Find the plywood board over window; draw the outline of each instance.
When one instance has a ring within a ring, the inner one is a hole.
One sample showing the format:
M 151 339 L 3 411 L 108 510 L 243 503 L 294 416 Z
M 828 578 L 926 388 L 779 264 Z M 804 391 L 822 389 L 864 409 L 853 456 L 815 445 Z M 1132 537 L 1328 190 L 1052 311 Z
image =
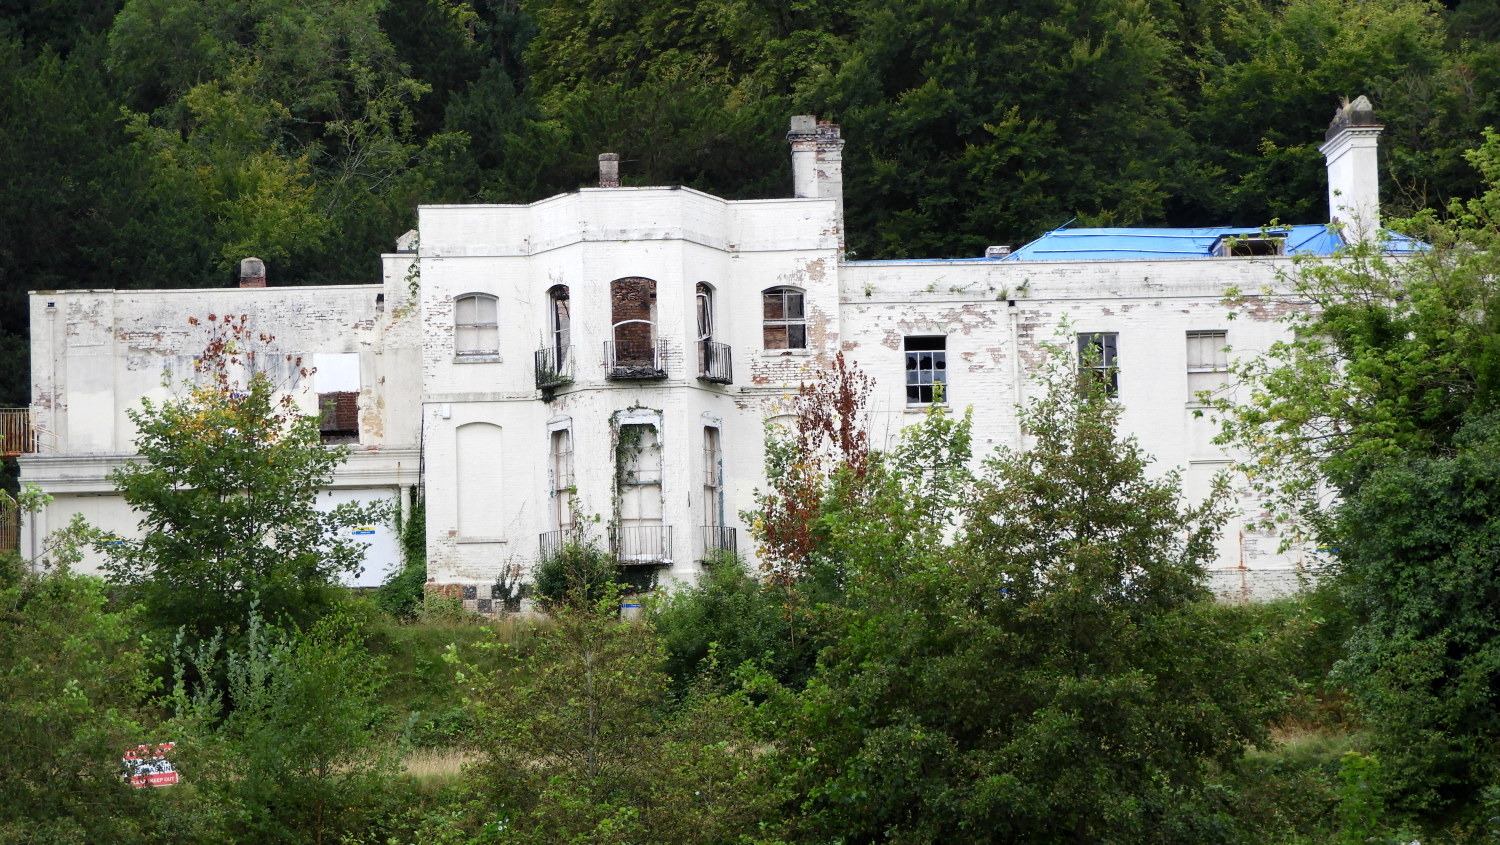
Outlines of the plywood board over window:
M 503 538 L 504 503 L 502 479 L 502 459 L 503 433 L 501 427 L 488 423 L 469 423 L 458 427 L 455 432 L 455 487 L 458 516 L 458 537 L 460 541 L 495 541 Z

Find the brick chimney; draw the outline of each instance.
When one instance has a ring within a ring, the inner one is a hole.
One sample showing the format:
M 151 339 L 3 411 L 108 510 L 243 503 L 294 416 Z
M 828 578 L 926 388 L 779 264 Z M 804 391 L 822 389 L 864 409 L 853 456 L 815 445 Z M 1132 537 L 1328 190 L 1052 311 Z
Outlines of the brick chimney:
M 791 147 L 794 188 L 794 197 L 803 198 L 818 197 L 835 199 L 839 221 L 843 220 L 842 153 L 845 143 L 841 138 L 840 127 L 830 122 L 818 122 L 813 114 L 792 116 L 787 138 Z
M 620 188 L 619 167 L 620 156 L 615 153 L 603 153 L 598 156 L 599 168 L 599 188 Z
M 1337 108 L 1320 150 L 1326 157 L 1330 221 L 1342 224 L 1345 239 L 1349 242 L 1374 239 L 1378 234 L 1380 226 L 1378 183 L 1379 173 L 1377 142 L 1384 127 L 1375 123 L 1372 106 L 1364 95 Z
M 266 288 L 266 275 L 264 262 L 258 258 L 251 257 L 242 260 L 240 264 L 240 277 L 239 288 Z

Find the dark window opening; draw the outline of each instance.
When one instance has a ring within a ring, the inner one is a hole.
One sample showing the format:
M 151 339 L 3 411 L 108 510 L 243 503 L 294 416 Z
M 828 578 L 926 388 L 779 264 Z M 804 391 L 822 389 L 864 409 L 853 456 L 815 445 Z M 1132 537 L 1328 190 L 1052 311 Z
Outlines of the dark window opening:
M 1119 386 L 1117 333 L 1079 333 L 1078 338 L 1078 348 L 1080 367 L 1092 373 L 1097 383 L 1102 384 L 1107 395 L 1113 397 L 1118 396 Z
M 320 438 L 324 443 L 357 442 L 359 437 L 359 423 L 358 392 L 332 392 L 318 394 L 318 402 L 320 418 Z
M 906 399 L 908 405 L 941 404 L 947 401 L 946 336 L 917 336 L 905 338 Z

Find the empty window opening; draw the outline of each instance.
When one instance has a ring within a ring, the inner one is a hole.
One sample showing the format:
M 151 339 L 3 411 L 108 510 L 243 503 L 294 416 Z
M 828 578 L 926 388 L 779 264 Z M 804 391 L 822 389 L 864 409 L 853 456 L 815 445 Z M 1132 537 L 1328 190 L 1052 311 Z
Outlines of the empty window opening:
M 1277 256 L 1285 254 L 1285 235 L 1274 233 L 1265 234 L 1255 233 L 1247 233 L 1242 235 L 1225 235 L 1218 238 L 1211 247 L 1212 254 L 1217 257 L 1234 257 Z
M 638 277 L 617 279 L 611 283 L 611 318 L 612 330 L 608 356 L 610 372 L 613 377 L 664 377 L 663 364 L 657 344 L 655 327 L 656 305 L 656 284 L 654 280 Z
M 906 399 L 908 405 L 917 405 L 945 403 L 947 398 L 946 336 L 913 336 L 905 338 Z
M 1190 403 L 1199 404 L 1212 394 L 1222 391 L 1227 384 L 1228 368 L 1227 332 L 1219 330 L 1213 331 L 1189 331 L 1186 335 L 1187 357 L 1187 377 Z
M 492 296 L 481 294 L 468 294 L 456 298 L 454 305 L 455 335 L 455 353 L 459 355 L 498 355 L 498 344 L 497 299 Z
M 1078 350 L 1080 366 L 1091 372 L 1098 383 L 1104 386 L 1107 395 L 1113 397 L 1118 396 L 1119 388 L 1118 353 L 1117 333 L 1093 332 L 1095 333 L 1079 333 L 1078 338 Z
M 763 291 L 763 347 L 768 350 L 807 348 L 806 323 L 804 292 L 793 288 L 779 287 Z
M 320 440 L 326 443 L 338 443 L 357 442 L 359 437 L 359 422 L 358 393 L 349 391 L 318 393 L 319 422 Z

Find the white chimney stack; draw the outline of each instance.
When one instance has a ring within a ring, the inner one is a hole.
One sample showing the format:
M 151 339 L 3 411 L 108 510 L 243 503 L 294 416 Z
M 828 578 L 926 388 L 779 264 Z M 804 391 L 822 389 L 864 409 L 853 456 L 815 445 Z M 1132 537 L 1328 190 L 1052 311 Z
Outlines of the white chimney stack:
M 794 198 L 830 198 L 835 199 L 839 221 L 843 219 L 842 152 L 845 143 L 841 138 L 839 125 L 828 122 L 818 122 L 814 115 L 798 115 L 791 118 L 788 136 L 792 154 Z
M 1384 126 L 1375 125 L 1372 105 L 1364 95 L 1336 110 L 1324 143 L 1320 148 L 1326 159 L 1330 215 L 1330 221 L 1342 224 L 1345 239 L 1350 242 L 1371 240 L 1377 237 L 1380 229 L 1378 184 L 1379 178 L 1377 143 Z

